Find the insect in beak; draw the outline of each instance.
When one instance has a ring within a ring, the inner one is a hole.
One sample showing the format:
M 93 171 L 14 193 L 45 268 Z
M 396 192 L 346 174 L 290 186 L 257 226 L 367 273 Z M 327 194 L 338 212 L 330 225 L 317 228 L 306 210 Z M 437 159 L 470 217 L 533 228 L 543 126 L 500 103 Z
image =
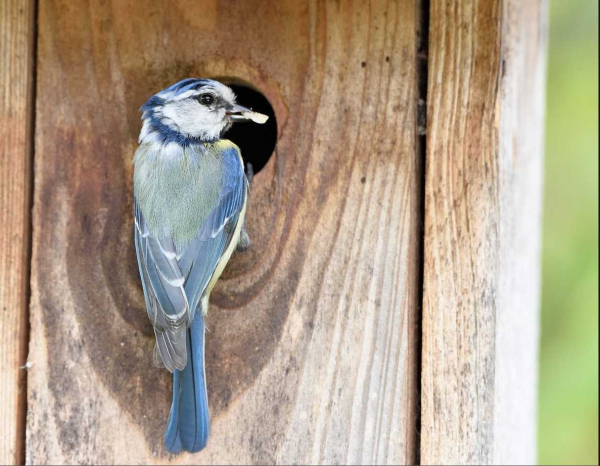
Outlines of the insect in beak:
M 252 121 L 259 124 L 264 124 L 268 120 L 268 116 L 251 110 L 247 108 L 240 105 L 234 104 L 231 108 L 227 110 L 226 114 L 228 118 L 232 121 L 236 122 L 243 121 Z

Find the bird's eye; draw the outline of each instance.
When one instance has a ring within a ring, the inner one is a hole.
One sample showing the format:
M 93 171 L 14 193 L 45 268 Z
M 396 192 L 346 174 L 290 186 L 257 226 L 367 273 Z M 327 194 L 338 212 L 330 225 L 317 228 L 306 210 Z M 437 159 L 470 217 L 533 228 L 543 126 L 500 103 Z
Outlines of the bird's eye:
M 213 104 L 215 100 L 214 96 L 210 94 L 203 94 L 199 96 L 199 99 L 198 99 L 201 104 L 207 106 Z

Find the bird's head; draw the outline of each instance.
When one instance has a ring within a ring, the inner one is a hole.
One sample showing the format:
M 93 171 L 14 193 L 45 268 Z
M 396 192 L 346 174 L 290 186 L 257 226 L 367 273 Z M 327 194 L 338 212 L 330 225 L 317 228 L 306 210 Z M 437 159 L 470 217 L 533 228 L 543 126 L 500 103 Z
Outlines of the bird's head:
M 177 142 L 183 144 L 194 142 L 208 142 L 218 140 L 234 121 L 251 120 L 263 124 L 267 118 L 263 115 L 259 114 L 237 104 L 235 95 L 229 87 L 217 81 L 206 79 L 187 78 L 161 91 L 153 96 L 141 107 L 143 124 L 139 142 Z

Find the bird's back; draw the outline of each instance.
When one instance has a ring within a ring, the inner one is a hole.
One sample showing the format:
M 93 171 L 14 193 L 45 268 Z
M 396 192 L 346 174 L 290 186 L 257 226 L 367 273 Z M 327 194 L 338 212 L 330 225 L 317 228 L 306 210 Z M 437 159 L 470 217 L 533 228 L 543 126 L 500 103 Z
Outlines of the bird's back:
M 150 143 L 141 145 L 136 152 L 134 159 L 134 193 L 138 204 L 145 218 L 151 233 L 157 236 L 171 236 L 178 251 L 182 250 L 198 235 L 214 207 L 218 202 L 226 186 L 229 167 L 241 164 L 238 147 L 228 140 L 220 140 L 212 143 L 201 143 L 184 146 L 173 143 L 165 145 Z

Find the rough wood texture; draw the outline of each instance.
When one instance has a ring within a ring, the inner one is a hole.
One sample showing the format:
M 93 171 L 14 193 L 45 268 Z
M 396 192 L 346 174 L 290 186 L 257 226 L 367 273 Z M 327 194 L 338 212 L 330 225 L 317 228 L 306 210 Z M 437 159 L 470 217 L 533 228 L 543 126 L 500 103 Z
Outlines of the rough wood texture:
M 31 146 L 30 142 L 32 53 L 33 2 L 28 0 L 2 0 L 0 4 L 0 321 L 0 430 L 0 464 L 18 464 L 24 460 L 23 413 L 25 401 L 24 372 L 19 367 L 25 363 L 27 341 L 28 259 L 30 224 L 30 208 Z
M 414 462 L 416 439 L 416 325 L 419 228 L 420 163 L 416 148 L 415 5 L 413 1 L 331 2 L 296 1 L 161 1 L 153 2 L 40 0 L 39 10 L 39 46 L 31 334 L 27 455 L 28 463 L 394 463 Z M 264 92 L 274 106 L 281 134 L 275 155 L 255 178 L 248 218 L 252 246 L 246 254 L 235 256 L 213 294 L 206 359 L 212 427 L 208 449 L 197 455 L 166 456 L 161 443 L 172 389 L 169 373 L 152 368 L 153 336 L 145 313 L 133 247 L 131 161 L 140 127 L 139 107 L 149 95 L 166 85 L 187 76 L 230 76 L 247 80 Z
M 535 462 L 539 269 L 543 111 L 546 37 L 545 2 L 446 0 L 432 0 L 430 14 L 429 66 L 425 215 L 421 460 L 423 464 L 522 464 Z

